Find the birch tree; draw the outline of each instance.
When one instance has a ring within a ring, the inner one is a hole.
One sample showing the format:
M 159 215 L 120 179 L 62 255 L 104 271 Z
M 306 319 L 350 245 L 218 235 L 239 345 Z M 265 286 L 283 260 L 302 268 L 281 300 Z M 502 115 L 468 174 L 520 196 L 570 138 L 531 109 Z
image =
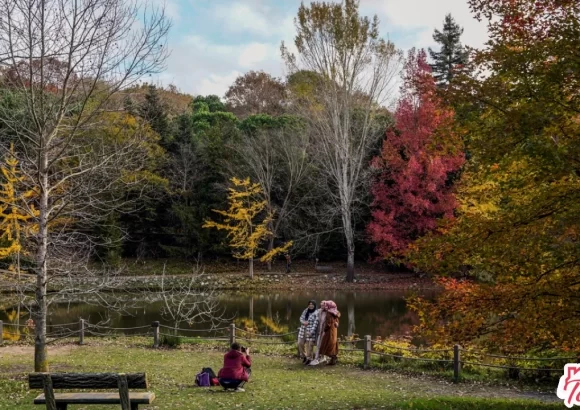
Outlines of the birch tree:
M 17 149 L 21 152 L 22 166 L 38 195 L 38 215 L 32 217 L 39 229 L 32 239 L 36 280 L 33 316 L 35 323 L 35 371 L 49 371 L 46 344 L 47 286 L 51 280 L 69 277 L 80 271 L 89 273 L 86 262 L 95 242 L 87 233 L 87 227 L 119 205 L 127 188 L 139 187 L 148 154 L 148 133 L 138 126 L 129 127 L 121 116 L 115 133 L 100 133 L 104 123 L 111 122 L 110 113 L 104 113 L 112 95 L 136 82 L 144 75 L 157 72 L 162 68 L 166 55 L 164 40 L 170 25 L 162 9 L 153 8 L 139 1 L 126 0 L 0 0 L 0 62 L 6 86 L 1 92 L 15 96 L 22 102 L 20 109 L 0 109 L 0 120 L 16 141 Z M 79 288 L 72 282 L 61 291 L 72 291 Z M 69 265 L 70 261 L 79 261 L 81 265 Z
M 355 235 L 353 219 L 360 205 L 361 188 L 367 185 L 369 153 L 378 140 L 373 125 L 377 114 L 388 101 L 401 64 L 402 56 L 392 43 L 379 37 L 379 22 L 376 16 L 371 20 L 358 14 L 359 3 L 355 0 L 345 0 L 340 4 L 312 2 L 309 6 L 301 5 L 295 22 L 297 33 L 294 41 L 298 54 L 293 54 L 282 44 L 281 51 L 290 72 L 294 73 L 305 70 L 317 73 L 311 78 L 318 79 L 314 87 L 316 93 L 309 98 L 302 98 L 290 107 L 309 122 L 315 156 L 319 169 L 328 182 L 328 197 L 341 218 L 343 231 L 347 249 L 347 281 L 354 281 Z

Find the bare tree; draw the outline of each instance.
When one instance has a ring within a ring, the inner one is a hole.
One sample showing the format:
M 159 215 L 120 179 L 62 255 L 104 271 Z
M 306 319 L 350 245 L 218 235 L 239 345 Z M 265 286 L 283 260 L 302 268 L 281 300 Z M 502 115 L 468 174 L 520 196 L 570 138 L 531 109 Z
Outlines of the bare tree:
M 355 237 L 353 216 L 357 211 L 357 200 L 361 187 L 369 180 L 365 172 L 368 168 L 369 153 L 377 137 L 373 129 L 376 114 L 390 97 L 393 81 L 400 69 L 402 56 L 392 43 L 379 37 L 377 16 L 371 21 L 358 15 L 358 0 L 344 0 L 341 4 L 312 2 L 309 7 L 301 4 L 295 22 L 297 30 L 295 41 L 298 57 L 289 52 L 282 43 L 282 53 L 290 71 L 295 73 L 305 69 L 316 74 L 315 94 L 291 106 L 309 123 L 320 173 L 325 174 L 328 182 L 328 194 L 341 218 L 348 253 L 346 279 L 350 282 L 354 280 Z
M 176 151 L 169 161 L 168 174 L 170 178 L 172 188 L 179 193 L 193 192 L 195 182 L 199 180 L 201 169 L 199 154 L 190 142 L 179 143 Z
M 199 265 L 195 266 L 192 274 L 185 277 L 167 277 L 165 264 L 161 276 L 152 276 L 150 280 L 160 285 L 156 288 L 144 290 L 140 299 L 152 302 L 161 300 L 163 305 L 161 309 L 162 316 L 172 321 L 174 331 L 176 335 L 180 324 L 185 323 L 191 325 L 195 323 L 211 323 L 212 328 L 233 318 L 225 316 L 225 309 L 220 305 L 219 294 L 209 278 L 204 277 L 204 273 Z
M 268 239 L 267 251 L 270 252 L 274 247 L 274 242 L 285 224 L 289 223 L 292 217 L 305 202 L 306 196 L 297 194 L 298 189 L 303 186 L 308 174 L 310 162 L 308 151 L 309 143 L 308 136 L 303 126 L 289 119 L 290 123 L 286 126 L 276 127 L 269 127 L 244 135 L 240 144 L 237 144 L 233 147 L 239 151 L 244 171 L 248 173 L 252 180 L 257 182 L 261 185 L 263 198 L 267 205 L 267 211 L 274 216 L 268 228 L 271 233 Z M 268 270 L 271 270 L 271 260 L 268 260 Z M 239 174 L 240 170 L 238 167 L 235 171 Z
M 22 157 L 22 164 L 37 195 L 38 214 L 35 218 L 37 233 L 33 239 L 34 269 L 36 276 L 34 317 L 35 321 L 35 371 L 49 371 L 46 344 L 47 286 L 51 279 L 69 277 L 88 265 L 86 256 L 95 244 L 86 227 L 119 204 L 127 187 L 120 188 L 121 183 L 137 188 L 141 182 L 138 176 L 147 158 L 147 132 L 122 125 L 114 135 L 98 132 L 110 122 L 110 113 L 104 112 L 112 95 L 138 81 L 142 76 L 162 70 L 166 54 L 164 40 L 170 25 L 162 10 L 150 7 L 137 0 L 0 0 L 0 60 L 9 92 L 22 103 L 18 110 L 4 107 L 0 110 L 0 120 L 17 140 Z M 68 261 L 79 262 L 72 266 Z

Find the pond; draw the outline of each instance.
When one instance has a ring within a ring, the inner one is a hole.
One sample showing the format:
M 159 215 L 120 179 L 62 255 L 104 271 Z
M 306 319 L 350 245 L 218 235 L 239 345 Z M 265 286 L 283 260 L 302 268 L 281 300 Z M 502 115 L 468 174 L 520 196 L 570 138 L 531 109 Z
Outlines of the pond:
M 260 333 L 270 334 L 295 331 L 299 325 L 299 318 L 310 299 L 318 301 L 332 299 L 337 303 L 341 315 L 339 335 L 344 336 L 356 334 L 360 336 L 366 335 L 386 337 L 408 335 L 417 323 L 417 316 L 408 310 L 405 300 L 406 292 L 400 291 L 331 291 L 272 291 L 267 294 L 244 295 L 240 294 L 225 294 L 220 297 L 220 305 L 224 311 L 224 317 L 233 319 L 237 326 L 245 327 L 251 326 Z M 171 319 L 161 315 L 163 302 L 154 302 L 122 313 L 111 311 L 105 307 L 81 302 L 69 303 L 54 303 L 50 306 L 47 332 L 51 333 L 59 324 L 76 323 L 81 318 L 93 323 L 107 321 L 105 326 L 113 328 L 124 328 L 120 332 L 127 334 L 136 334 L 148 332 L 147 326 L 156 321 L 168 326 L 173 326 Z M 181 323 L 179 334 L 191 336 L 215 336 L 218 332 L 206 332 L 200 331 L 212 327 L 206 323 Z M 7 325 L 14 320 L 14 312 L 8 309 L 0 312 L 0 319 Z M 20 320 L 22 324 L 29 316 L 25 313 Z M 229 323 L 221 323 L 219 327 L 226 327 Z M 423 293 L 427 298 L 433 295 Z M 136 327 L 145 327 L 140 329 L 131 329 Z

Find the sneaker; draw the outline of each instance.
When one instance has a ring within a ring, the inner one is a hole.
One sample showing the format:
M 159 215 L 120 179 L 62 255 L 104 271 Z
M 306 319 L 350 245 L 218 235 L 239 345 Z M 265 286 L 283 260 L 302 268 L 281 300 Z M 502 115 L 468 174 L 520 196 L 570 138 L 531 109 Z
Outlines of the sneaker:
M 312 361 L 311 359 L 306 359 L 303 364 L 305 365 L 309 365 Z
M 315 366 L 319 364 L 319 361 L 316 359 L 312 360 L 309 364 L 311 366 Z
M 308 360 L 309 359 L 305 357 L 302 359 L 302 363 L 305 364 Z
M 240 387 L 239 387 L 235 389 L 235 392 L 245 392 L 245 389 L 244 389 Z

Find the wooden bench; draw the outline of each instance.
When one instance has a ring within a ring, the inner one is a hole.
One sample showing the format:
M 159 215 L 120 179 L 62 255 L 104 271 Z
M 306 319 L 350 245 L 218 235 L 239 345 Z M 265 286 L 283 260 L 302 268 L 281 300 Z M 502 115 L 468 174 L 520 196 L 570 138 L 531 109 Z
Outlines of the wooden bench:
M 122 373 L 94 373 L 90 374 L 74 373 L 30 373 L 29 378 L 29 389 L 43 389 L 44 393 L 34 399 L 34 404 L 45 404 L 48 410 L 66 410 L 68 404 L 120 404 L 123 410 L 138 410 L 138 404 L 151 404 L 155 398 L 155 394 L 151 392 L 137 393 L 129 393 L 129 389 L 147 389 L 148 385 L 145 373 L 126 374 Z M 53 389 L 118 389 L 118 392 L 78 393 L 54 393 Z

